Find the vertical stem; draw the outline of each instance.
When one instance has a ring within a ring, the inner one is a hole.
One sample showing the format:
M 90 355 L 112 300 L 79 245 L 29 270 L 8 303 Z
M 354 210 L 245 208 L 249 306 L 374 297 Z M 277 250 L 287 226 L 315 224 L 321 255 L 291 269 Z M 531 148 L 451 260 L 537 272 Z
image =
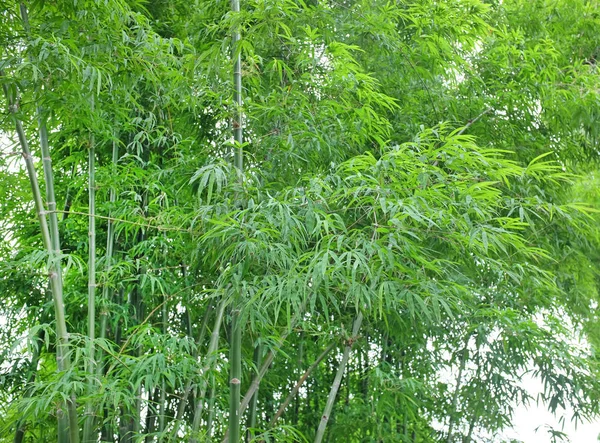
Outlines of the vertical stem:
M 158 430 L 161 436 L 158 441 L 162 441 L 162 434 L 165 428 L 165 421 L 166 399 L 166 384 L 164 378 L 161 382 L 160 394 L 159 405 L 158 420 L 159 424 Z M 163 334 L 167 335 L 167 320 L 168 322 L 166 297 L 165 295 L 165 300 L 163 301 L 162 310 Z
M 248 418 L 247 428 L 256 428 L 257 407 L 258 399 L 258 388 L 252 396 Z M 262 352 L 262 346 L 260 343 L 255 346 L 253 360 L 255 367 L 258 368 Z M 247 441 L 250 441 L 253 437 L 253 433 L 248 429 L 247 434 Z
M 232 311 L 232 329 L 231 334 L 232 338 L 230 352 L 230 398 L 229 421 L 229 443 L 239 443 L 240 433 L 240 410 L 241 372 L 241 323 L 239 319 L 240 313 L 237 308 Z
M 334 379 L 320 423 L 319 427 L 318 427 L 314 442 L 316 443 L 320 443 L 323 439 L 328 421 L 335 402 L 336 397 L 342 380 L 349 357 L 353 342 L 358 334 L 363 318 L 362 311 L 357 316 L 354 322 L 352 332 L 352 336 L 349 340 L 344 350 L 343 356 Z
M 240 299 L 239 293 L 232 310 L 231 338 L 230 357 L 230 404 L 229 427 L 229 442 L 239 443 L 240 431 L 240 408 L 241 370 L 241 341 L 242 327 L 239 321 L 240 312 L 239 307 Z M 235 28 L 232 34 L 232 57 L 234 61 L 234 70 L 233 74 L 234 84 L 234 103 L 233 134 L 235 142 L 234 165 L 238 171 L 241 183 L 242 179 L 243 163 L 242 83 L 241 64 L 241 54 L 239 48 L 240 34 L 239 29 Z M 231 8 L 234 14 L 240 14 L 240 0 L 231 0 Z
M 159 392 L 159 388 L 155 388 L 153 392 L 149 392 L 148 399 L 148 404 L 147 408 L 146 421 L 145 432 L 146 436 L 144 440 L 145 443 L 150 443 L 154 442 L 154 435 L 156 424 L 156 410 L 153 404 L 159 402 L 158 398 L 162 395 L 162 392 Z M 159 442 L 161 439 L 159 436 Z
M 202 376 L 205 377 L 207 372 L 210 370 L 218 344 L 220 329 L 226 304 L 225 297 L 219 306 L 215 322 L 206 356 L 206 362 L 202 371 Z M 201 422 L 207 384 L 206 382 L 202 382 L 200 392 L 197 400 L 192 427 L 192 438 L 190 439 L 190 443 L 197 443 L 197 435 Z M 176 433 L 173 435 L 177 436 Z
M 210 442 L 212 435 L 212 427 L 215 413 L 214 409 L 215 397 L 215 377 L 213 373 L 211 383 L 211 388 L 209 392 L 208 403 L 208 415 L 206 429 L 206 437 Z
M 109 275 L 112 265 L 112 260 L 114 248 L 114 237 L 115 227 L 113 222 L 110 218 L 110 212 L 107 224 L 106 263 L 105 278 L 103 282 L 100 317 L 100 338 L 104 339 L 106 335 L 106 331 L 108 319 L 108 309 L 106 305 L 111 297 L 112 290 L 108 282 Z M 104 358 L 101 346 L 98 350 L 98 355 L 96 369 L 96 378 L 100 381 L 104 367 L 103 362 Z M 116 175 L 116 166 L 118 159 L 118 143 L 115 137 L 112 147 L 112 175 Z M 112 206 L 116 200 L 116 189 L 111 186 L 109 200 Z M 107 438 L 110 431 L 103 426 L 102 435 L 102 441 Z M 111 440 L 113 438 L 111 434 Z
M 234 165 L 240 172 L 243 170 L 243 134 L 242 93 L 241 55 L 239 48 L 239 42 L 241 38 L 239 30 L 235 29 L 232 34 L 232 56 L 234 60 L 234 106 L 235 106 L 233 122 L 233 133 L 235 142 Z M 231 8 L 234 13 L 240 13 L 240 0 L 231 0 Z
M 70 369 L 69 343 L 65 315 L 63 295 L 62 272 L 60 257 L 53 247 L 53 242 L 46 217 L 46 213 L 42 198 L 33 160 L 21 121 L 17 116 L 18 106 L 16 98 L 9 89 L 8 85 L 4 83 L 3 88 L 7 101 L 10 115 L 13 119 L 25 162 L 34 201 L 36 212 L 41 229 L 43 245 L 49 255 L 48 264 L 49 277 L 55 312 L 57 343 L 56 357 L 58 370 L 62 372 Z M 60 404 L 57 411 L 58 423 L 58 443 L 67 442 L 67 428 L 72 443 L 78 443 L 79 439 L 76 413 L 73 395 L 67 403 L 68 424 Z M 0 78 L 6 77 L 0 69 Z
M 89 252 L 88 263 L 88 362 L 87 370 L 89 378 L 89 394 L 93 393 L 94 385 L 94 377 L 96 373 L 95 348 L 95 304 L 96 278 L 96 240 L 95 217 L 95 140 L 93 134 L 90 134 L 88 158 L 88 184 L 89 204 L 88 233 L 89 239 L 88 248 Z M 98 440 L 94 434 L 94 406 L 90 399 L 86 407 L 83 438 L 83 443 L 92 443 Z M 92 96 L 91 102 L 92 114 L 94 109 L 94 100 Z

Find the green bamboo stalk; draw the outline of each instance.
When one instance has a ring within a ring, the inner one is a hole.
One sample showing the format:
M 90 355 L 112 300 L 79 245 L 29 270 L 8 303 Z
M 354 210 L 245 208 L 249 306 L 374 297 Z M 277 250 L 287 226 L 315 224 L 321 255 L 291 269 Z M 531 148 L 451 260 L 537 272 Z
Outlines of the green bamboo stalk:
M 243 415 L 254 394 L 258 389 L 263 378 L 273 362 L 276 353 L 275 349 L 271 349 L 265 358 L 258 373 L 254 378 L 240 403 L 239 415 Z M 279 339 L 278 343 L 278 347 L 281 347 L 294 326 L 299 320 L 304 312 L 307 301 L 305 299 L 299 310 L 290 322 L 291 325 L 289 330 L 284 333 Z M 225 433 L 223 443 L 227 443 L 229 436 L 229 428 Z
M 297 394 L 299 390 L 302 385 L 310 375 L 314 369 L 316 369 L 325 357 L 334 349 L 336 344 L 335 342 L 331 342 L 322 352 L 313 363 L 303 374 L 297 382 L 286 398 L 282 403 L 278 409 L 276 413 L 270 421 L 268 426 L 273 426 L 282 415 L 289 404 L 292 400 Z
M 248 414 L 247 427 L 248 428 L 247 435 L 247 441 L 252 440 L 253 436 L 253 431 L 249 430 L 256 427 L 257 416 L 258 394 L 258 388 L 252 396 L 250 404 L 250 409 Z M 254 365 L 257 369 L 260 362 L 262 351 L 262 346 L 260 343 L 255 346 L 253 358 Z
M 235 29 L 232 34 L 232 56 L 234 60 L 234 70 L 233 74 L 234 80 L 234 106 L 235 106 L 233 122 L 233 133 L 236 144 L 234 155 L 234 165 L 240 173 L 243 169 L 243 125 L 242 102 L 242 84 L 241 61 L 241 55 L 239 45 L 241 37 L 239 29 Z M 231 0 L 231 8 L 234 14 L 239 14 L 240 10 L 240 0 Z
M 230 398 L 229 421 L 229 443 L 239 443 L 240 435 L 240 417 L 241 413 L 240 409 L 241 379 L 241 323 L 239 319 L 240 314 L 239 310 L 232 310 L 232 329 L 231 334 L 232 338 L 230 352 Z
M 240 395 L 242 374 L 241 369 L 241 357 L 242 327 L 239 320 L 240 315 L 239 306 L 241 299 L 238 293 L 238 298 L 234 303 L 232 310 L 230 358 L 230 400 L 229 423 L 229 443 L 239 443 L 240 433 Z M 241 37 L 238 27 L 232 32 L 232 57 L 234 61 L 233 77 L 234 81 L 234 100 L 233 134 L 236 145 L 234 155 L 234 165 L 238 171 L 241 183 L 243 168 L 243 132 L 241 56 L 239 45 Z M 231 0 L 231 9 L 234 14 L 240 14 L 240 0 Z
M 108 282 L 108 275 L 111 269 L 114 249 L 114 238 L 115 228 L 114 223 L 110 217 L 112 213 L 109 213 L 109 219 L 107 223 L 107 238 L 105 258 L 106 258 L 106 277 L 103 283 L 102 294 L 102 300 L 104 304 L 111 298 L 112 290 Z M 108 320 L 108 311 L 106 306 L 102 306 L 100 314 L 100 338 L 105 340 Z M 96 379 L 100 380 L 102 376 L 104 356 L 103 349 L 99 346 L 96 369 Z M 116 173 L 116 167 L 118 159 L 118 143 L 116 135 L 112 145 L 112 162 L 111 162 L 113 177 Z M 110 190 L 109 200 L 112 206 L 116 200 L 116 189 L 112 186 Z M 108 430 L 103 427 L 103 434 L 108 434 Z
M 8 105 L 8 111 L 14 123 L 25 162 L 34 201 L 35 208 L 41 230 L 43 244 L 49 256 L 48 265 L 50 284 L 55 311 L 57 346 L 56 358 L 58 370 L 62 372 L 70 369 L 69 343 L 66 322 L 63 296 L 62 273 L 60 258 L 55 252 L 46 216 L 47 212 L 44 206 L 32 156 L 22 123 L 18 116 L 18 106 L 16 98 L 9 89 L 8 85 L 4 83 L 3 88 Z M 71 400 L 67 402 L 68 426 L 60 404 L 57 410 L 58 426 L 58 443 L 67 443 L 70 436 L 70 443 L 78 443 L 79 439 L 77 421 L 74 399 L 71 395 Z M 5 77 L 4 72 L 0 69 L 0 78 Z
M 206 356 L 206 361 L 202 371 L 203 377 L 211 369 L 215 354 L 217 350 L 221 324 L 223 319 L 224 311 L 227 304 L 225 297 L 221 302 L 218 309 L 209 345 Z M 190 443 L 198 443 L 197 436 L 201 421 L 206 391 L 207 387 L 207 382 L 202 382 L 195 410 L 192 426 L 192 438 L 190 439 Z M 172 434 L 177 437 L 176 433 Z
M 88 263 L 88 360 L 87 370 L 89 378 L 88 394 L 92 393 L 94 389 L 94 377 L 96 373 L 95 346 L 95 303 L 96 281 L 96 254 L 95 203 L 95 139 L 93 133 L 90 136 L 90 144 L 88 152 L 88 184 L 89 206 L 89 229 L 88 233 L 89 239 L 88 250 L 89 254 Z M 94 435 L 94 409 L 92 401 L 90 399 L 86 406 L 84 425 L 83 440 L 84 443 L 93 443 L 98 440 Z M 91 108 L 93 113 L 94 107 L 94 101 L 92 96 Z
M 54 283 L 58 288 L 61 299 L 63 296 L 63 289 L 62 270 L 60 262 L 61 252 L 57 213 L 55 212 L 57 208 L 54 188 L 54 184 L 46 121 L 41 107 L 39 105 L 35 110 L 38 118 L 38 128 L 42 159 L 43 172 L 46 188 L 46 202 L 48 207 L 49 215 L 48 219 L 50 240 L 52 250 L 50 254 L 50 258 L 54 257 L 57 268 L 58 277 Z M 57 413 L 58 421 L 58 430 L 59 434 L 64 436 L 68 433 L 72 441 L 78 441 L 78 433 L 75 397 L 71 394 L 71 401 L 66 404 L 68 418 L 64 417 L 64 414 Z M 28 12 L 25 4 L 21 2 L 19 7 L 25 33 L 30 37 L 30 26 L 28 16 Z M 57 360 L 60 354 L 57 351 Z M 24 133 L 22 138 L 26 141 Z M 51 292 L 53 284 L 51 280 Z M 70 366 L 70 362 L 66 363 Z M 21 141 L 21 134 L 19 138 Z
M 362 311 L 357 316 L 353 324 L 352 335 L 346 346 L 330 391 L 327 401 L 314 441 L 316 443 L 321 443 L 323 439 L 328 421 L 335 402 L 336 398 L 349 358 L 353 342 L 358 334 L 363 318 Z
M 215 391 L 216 393 L 215 384 L 215 378 L 214 373 L 211 378 L 211 390 L 210 388 L 207 404 L 208 402 L 208 415 L 206 429 L 206 437 L 210 442 L 212 435 L 212 430 L 214 419 L 215 411 L 214 407 L 215 401 Z
M 159 423 L 158 430 L 161 435 L 165 428 L 165 422 L 166 400 L 166 385 L 164 377 L 161 382 L 159 405 L 158 420 Z M 162 312 L 163 334 L 167 335 L 167 324 L 168 320 L 167 311 L 167 301 L 166 295 L 162 305 Z M 159 437 L 159 442 L 162 441 L 162 437 Z

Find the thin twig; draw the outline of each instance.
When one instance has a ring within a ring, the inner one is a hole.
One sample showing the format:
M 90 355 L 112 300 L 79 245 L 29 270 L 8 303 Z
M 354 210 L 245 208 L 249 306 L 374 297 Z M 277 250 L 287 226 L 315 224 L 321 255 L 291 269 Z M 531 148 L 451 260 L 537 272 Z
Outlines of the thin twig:
M 187 229 L 165 226 L 158 225 L 158 226 L 147 223 L 143 223 L 137 222 L 106 216 L 94 215 L 95 218 L 106 220 L 113 222 L 125 223 L 137 226 L 149 228 L 156 229 L 160 231 L 168 231 L 183 232 L 190 233 L 192 229 Z M 58 213 L 80 215 L 91 217 L 92 215 L 86 212 L 74 211 L 70 211 L 56 210 L 54 211 L 44 211 L 47 213 Z
M 486 114 L 493 110 L 492 106 L 484 110 L 484 111 L 474 118 L 468 121 L 467 124 L 455 135 L 461 135 L 470 127 Z

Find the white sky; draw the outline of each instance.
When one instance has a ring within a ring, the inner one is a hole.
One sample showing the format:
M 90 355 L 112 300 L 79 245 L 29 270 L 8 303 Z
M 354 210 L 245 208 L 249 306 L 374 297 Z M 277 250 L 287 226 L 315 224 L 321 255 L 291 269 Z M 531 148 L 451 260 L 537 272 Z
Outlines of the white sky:
M 600 419 L 592 423 L 578 423 L 576 428 L 574 423 L 570 421 L 571 414 L 568 410 L 564 422 L 564 429 L 562 423 L 542 405 L 531 404 L 528 406 L 518 406 L 513 419 L 513 429 L 502 433 L 503 438 L 513 438 L 521 441 L 525 443 L 552 443 L 551 435 L 548 431 L 548 425 L 556 430 L 563 432 L 567 435 L 572 443 L 598 443 L 600 434 Z M 534 397 L 544 389 L 539 379 L 526 376 L 523 381 L 529 392 Z

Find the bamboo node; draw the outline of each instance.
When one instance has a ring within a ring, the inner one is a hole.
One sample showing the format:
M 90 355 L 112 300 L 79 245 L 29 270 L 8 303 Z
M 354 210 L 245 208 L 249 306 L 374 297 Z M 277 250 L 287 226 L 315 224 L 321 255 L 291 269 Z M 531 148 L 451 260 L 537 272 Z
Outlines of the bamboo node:
M 234 385 L 238 385 L 242 383 L 241 382 L 238 378 L 233 378 L 232 380 L 231 378 L 230 384 Z

